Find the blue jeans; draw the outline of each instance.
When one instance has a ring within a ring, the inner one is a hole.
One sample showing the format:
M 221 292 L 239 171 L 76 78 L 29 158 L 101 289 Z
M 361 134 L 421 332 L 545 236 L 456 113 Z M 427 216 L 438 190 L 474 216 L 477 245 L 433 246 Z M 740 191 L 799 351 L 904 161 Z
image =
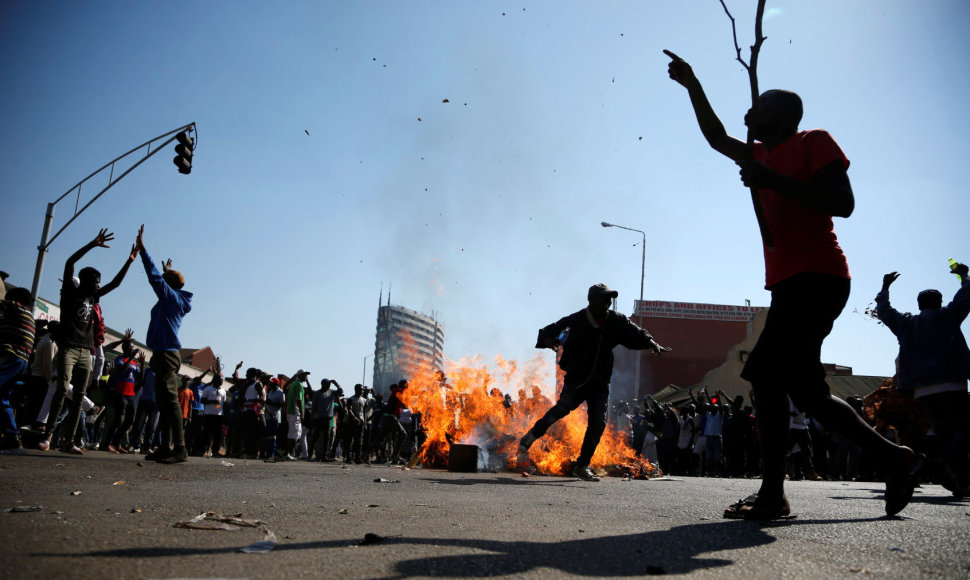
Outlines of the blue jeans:
M 5 439 L 12 438 L 16 440 L 19 436 L 19 431 L 17 426 L 11 401 L 15 389 L 19 383 L 18 378 L 23 374 L 27 367 L 27 362 L 17 357 L 10 355 L 0 360 L 0 431 Z

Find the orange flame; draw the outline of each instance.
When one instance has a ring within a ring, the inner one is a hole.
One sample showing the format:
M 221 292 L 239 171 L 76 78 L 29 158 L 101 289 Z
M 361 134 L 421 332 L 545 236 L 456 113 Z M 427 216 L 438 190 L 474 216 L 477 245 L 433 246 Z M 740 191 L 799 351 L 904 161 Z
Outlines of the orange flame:
M 431 362 L 420 358 L 409 335 L 403 334 L 404 349 L 412 360 L 421 361 L 408 379 L 408 388 L 398 396 L 413 413 L 419 413 L 426 438 L 418 453 L 420 462 L 429 467 L 447 467 L 450 443 L 474 444 L 486 452 L 489 470 L 517 470 L 534 468 L 539 474 L 562 475 L 569 473 L 574 459 L 579 452 L 587 424 L 586 414 L 580 408 L 558 422 L 531 447 L 527 458 L 517 452 L 519 440 L 554 403 L 538 386 L 549 382 L 549 362 L 538 354 L 524 364 L 498 356 L 491 368 L 477 356 L 457 361 L 446 360 L 443 375 Z M 617 474 L 643 478 L 659 475 L 659 470 L 637 455 L 627 442 L 627 435 L 609 424 L 590 463 L 592 468 Z M 556 367 L 556 393 L 562 389 L 562 372 Z M 503 396 L 507 393 L 512 397 L 508 403 Z

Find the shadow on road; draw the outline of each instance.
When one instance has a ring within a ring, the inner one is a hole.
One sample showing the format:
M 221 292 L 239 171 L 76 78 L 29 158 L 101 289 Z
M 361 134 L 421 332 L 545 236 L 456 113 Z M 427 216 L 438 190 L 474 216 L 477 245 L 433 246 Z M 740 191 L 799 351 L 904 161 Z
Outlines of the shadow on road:
M 757 524 L 743 521 L 726 521 L 679 526 L 669 529 L 641 533 L 566 541 L 558 543 L 439 538 L 389 537 L 372 546 L 360 547 L 364 550 L 379 550 L 382 545 L 435 546 L 463 548 L 475 552 L 443 556 L 419 557 L 399 561 L 392 565 L 398 579 L 416 576 L 447 577 L 471 577 L 512 575 L 543 568 L 581 576 L 637 576 L 655 574 L 682 574 L 697 570 L 731 565 L 733 560 L 722 558 L 704 558 L 703 554 L 763 546 L 776 540 Z M 78 553 L 36 553 L 31 556 L 48 557 L 78 557 L 148 558 L 188 556 L 237 552 L 239 548 L 176 548 L 151 547 L 147 548 L 94 551 Z M 358 539 L 280 544 L 273 551 L 305 550 L 341 548 L 360 543 Z

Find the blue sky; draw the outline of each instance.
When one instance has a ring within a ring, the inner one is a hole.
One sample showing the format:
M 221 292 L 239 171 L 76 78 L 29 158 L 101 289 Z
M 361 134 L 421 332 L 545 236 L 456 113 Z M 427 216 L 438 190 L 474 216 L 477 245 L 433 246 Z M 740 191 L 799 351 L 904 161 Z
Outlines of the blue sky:
M 10 1 L 0 4 L 3 139 L 0 143 L 0 265 L 17 285 L 30 286 L 46 204 L 103 163 L 157 134 L 195 120 L 200 138 L 191 176 L 178 175 L 168 152 L 158 154 L 107 193 L 56 240 L 49 253 L 39 294 L 55 301 L 65 258 L 106 226 L 118 237 L 111 249 L 94 249 L 83 261 L 113 276 L 142 222 L 153 258 L 173 258 L 196 297 L 181 334 L 185 346 L 210 346 L 226 360 L 288 373 L 300 367 L 353 384 L 373 350 L 379 292 L 392 288 L 392 303 L 436 314 L 445 326 L 447 356 L 531 360 L 536 329 L 584 306 L 586 287 L 601 280 L 620 291 L 620 310 L 630 314 L 641 283 L 639 234 L 600 227 L 603 220 L 647 231 L 646 299 L 766 305 L 760 242 L 749 199 L 731 162 L 709 149 L 695 125 L 686 92 L 667 78 L 665 47 L 691 62 L 730 133 L 744 138 L 743 116 L 750 103 L 746 73 L 735 60 L 729 22 L 717 0 L 676 2 L 111 2 L 67 3 Z M 759 72 L 761 88 L 795 89 L 806 102 L 802 128 L 827 128 L 852 161 L 849 173 L 857 197 L 855 214 L 835 224 L 854 277 L 850 302 L 822 351 L 824 361 L 852 366 L 857 374 L 892 374 L 896 343 L 889 331 L 860 314 L 875 296 L 885 271 L 902 271 L 892 297 L 900 309 L 915 309 L 916 292 L 934 286 L 950 296 L 958 283 L 947 271 L 947 258 L 970 260 L 965 164 L 970 134 L 967 25 L 970 5 L 958 0 L 927 3 L 821 0 L 813 2 L 769 1 Z M 107 324 L 143 337 L 154 298 L 140 268 L 133 268 L 124 286 L 103 300 Z M 730 1 L 745 57 L 753 38 L 753 2 Z M 55 229 L 70 217 L 74 204 L 65 200 L 56 209 Z

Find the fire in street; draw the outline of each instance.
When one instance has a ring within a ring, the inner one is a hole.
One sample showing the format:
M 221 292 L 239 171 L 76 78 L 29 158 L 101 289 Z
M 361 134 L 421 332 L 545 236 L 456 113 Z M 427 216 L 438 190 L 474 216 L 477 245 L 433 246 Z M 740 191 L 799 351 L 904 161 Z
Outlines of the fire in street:
M 421 361 L 408 379 L 408 388 L 399 396 L 412 412 L 419 414 L 424 436 L 415 459 L 429 467 L 447 467 L 450 447 L 454 443 L 478 446 L 485 453 L 487 470 L 528 471 L 550 475 L 565 475 L 570 473 L 574 459 L 578 455 L 586 428 L 587 418 L 584 412 L 571 413 L 552 427 L 548 433 L 531 447 L 527 456 L 518 454 L 518 440 L 554 403 L 538 386 L 548 381 L 550 364 L 538 355 L 521 367 L 516 361 L 497 357 L 494 370 L 477 358 L 458 361 L 446 360 L 444 372 L 431 366 L 429 361 Z M 662 475 L 659 469 L 637 455 L 627 442 L 627 434 L 609 424 L 590 463 L 592 469 L 612 475 L 646 478 Z M 562 388 L 562 372 L 556 369 L 556 393 Z M 409 344 L 408 336 L 403 336 L 405 344 Z

